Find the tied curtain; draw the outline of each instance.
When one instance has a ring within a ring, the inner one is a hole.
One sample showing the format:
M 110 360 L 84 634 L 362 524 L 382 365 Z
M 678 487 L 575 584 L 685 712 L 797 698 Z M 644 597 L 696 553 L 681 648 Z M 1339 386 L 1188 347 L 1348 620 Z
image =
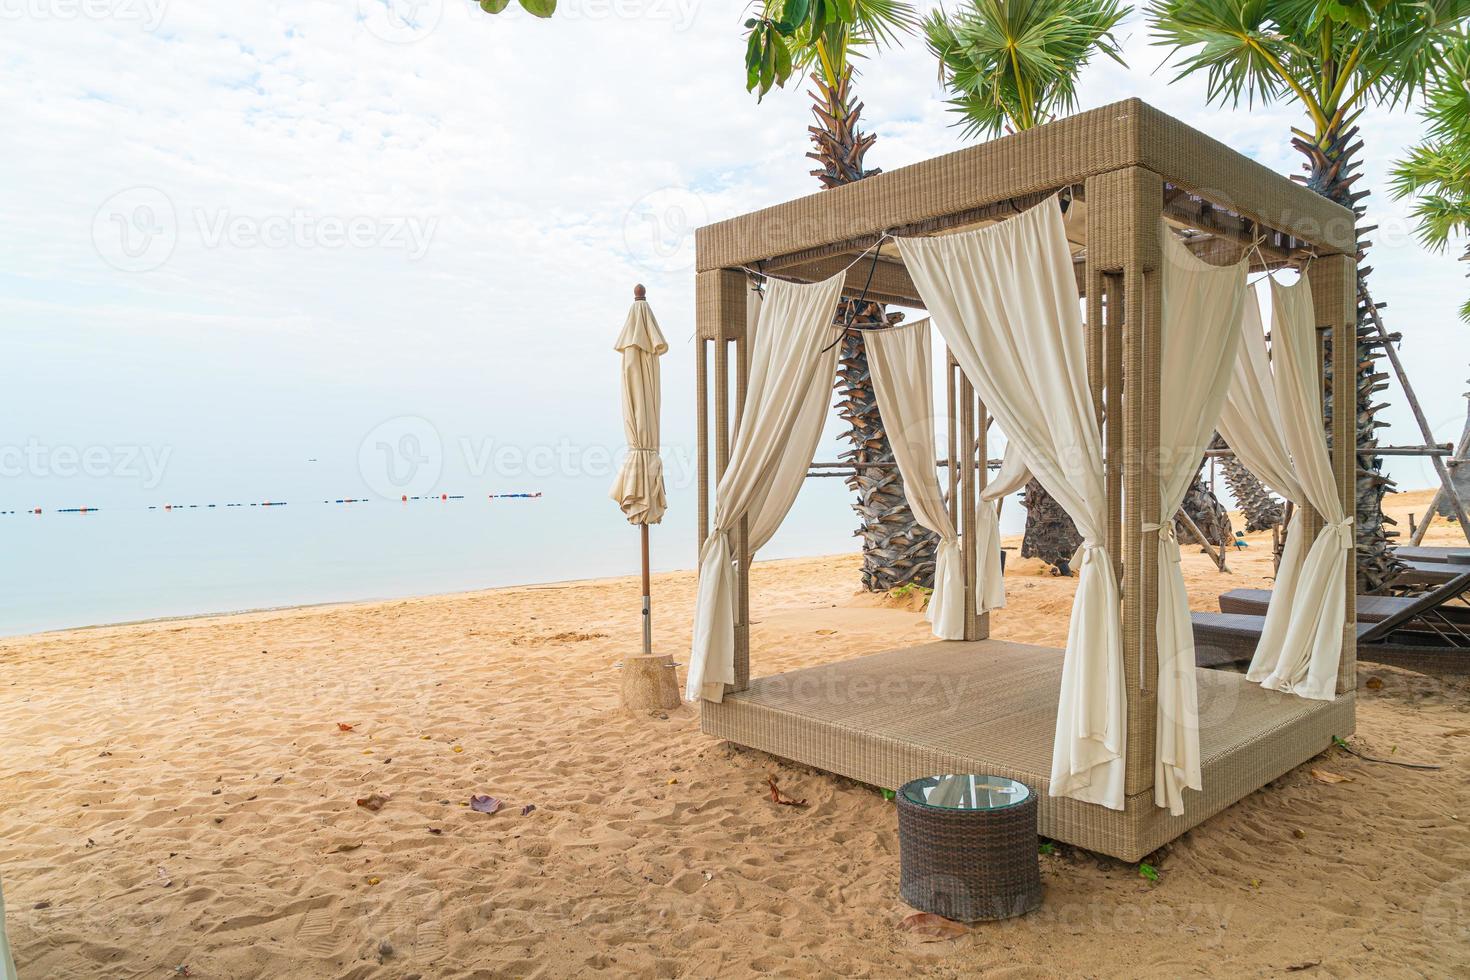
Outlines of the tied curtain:
M 997 543 L 995 562 L 996 576 L 993 580 L 989 578 L 983 583 L 987 590 L 994 590 L 997 600 L 986 608 L 1003 608 L 1005 595 L 999 544 L 999 511 L 1004 498 L 1023 489 L 1032 480 L 1032 475 L 1018 446 L 1012 441 L 1008 441 L 999 470 L 994 478 L 989 481 L 981 494 L 982 506 L 989 511 L 982 516 L 994 524 Z
M 1074 520 L 1085 541 L 1065 654 L 1049 793 L 1120 809 L 1124 807 L 1126 713 L 1118 584 L 1105 545 L 1107 506 L 1101 437 L 1087 380 L 1082 325 L 1072 259 L 1055 197 L 995 226 L 941 237 L 897 240 L 902 258 L 947 345 L 1028 468 Z
M 748 549 L 752 555 L 770 539 L 793 504 L 820 439 L 838 358 L 834 321 L 844 277 L 841 273 L 825 281 L 810 285 L 771 280 L 762 304 L 751 350 L 745 409 L 735 434 L 728 466 L 717 486 L 713 528 L 701 551 L 690 663 L 686 683 L 686 698 L 722 701 L 724 686 L 734 682 L 736 579 L 731 540 L 743 517 L 748 519 Z
M 1247 266 L 1245 259 L 1231 266 L 1216 266 L 1201 261 L 1161 222 L 1162 268 L 1161 368 L 1159 402 L 1159 512 L 1142 530 L 1157 534 L 1159 588 L 1156 621 L 1158 692 L 1154 784 L 1155 804 L 1181 816 L 1184 790 L 1201 790 L 1201 771 L 1195 653 L 1189 604 L 1173 517 L 1179 511 L 1217 424 L 1237 359 Z
M 990 483 L 984 492 L 983 497 L 988 500 L 1001 498 L 1023 489 L 1032 480 L 1032 475 L 1026 464 L 1020 448 L 1013 442 L 1008 442 L 997 476 Z
M 5 930 L 5 908 L 3 892 L 0 892 L 0 980 L 17 980 L 17 974 L 11 954 Z
M 964 640 L 965 618 L 965 579 L 959 536 L 947 508 L 936 472 L 930 323 L 925 320 L 863 334 L 878 407 L 904 484 L 905 497 L 918 523 L 939 535 L 933 591 L 926 614 L 934 636 L 947 640 Z M 993 507 L 987 504 L 980 507 L 977 541 L 982 588 L 977 589 L 978 611 L 983 612 L 1005 604 L 999 561 L 999 527 Z
M 1239 459 L 1273 491 L 1296 504 L 1261 637 L 1246 677 L 1265 687 L 1311 699 L 1332 700 L 1343 645 L 1348 564 L 1354 551 L 1353 519 L 1341 506 L 1322 427 L 1316 318 L 1309 281 L 1305 272 L 1294 286 L 1282 286 L 1272 281 L 1272 353 L 1268 356 L 1258 305 L 1248 301 L 1241 322 L 1241 346 L 1219 430 Z M 1315 509 L 1326 523 L 1308 551 L 1303 532 L 1304 503 Z

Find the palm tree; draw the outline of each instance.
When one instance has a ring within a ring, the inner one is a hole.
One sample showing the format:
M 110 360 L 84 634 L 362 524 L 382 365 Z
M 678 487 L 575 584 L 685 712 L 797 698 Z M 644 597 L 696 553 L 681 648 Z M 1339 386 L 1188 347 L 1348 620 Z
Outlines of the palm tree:
M 940 77 L 953 96 L 948 102 L 965 136 L 984 138 L 1030 129 L 1076 109 L 1078 75 L 1096 51 L 1124 63 L 1112 31 L 1130 11 L 1116 0 L 969 0 L 953 14 L 935 10 L 923 22 L 928 47 L 938 60 Z M 1022 548 L 1023 557 L 1038 557 L 1063 575 L 1070 572 L 1069 561 L 1082 541 L 1074 522 L 1034 478 L 1025 488 L 1023 499 L 1028 513 Z
M 917 27 L 918 18 L 911 4 L 894 0 L 765 0 L 761 17 L 747 20 L 747 87 L 762 97 L 772 88 L 804 73 L 810 78 L 813 122 L 808 131 L 813 147 L 806 155 L 818 164 L 811 172 L 826 190 L 854 182 L 881 172 L 867 167 L 865 157 L 877 137 L 861 128 L 862 104 L 853 98 L 854 59 L 866 50 L 894 44 Z M 884 591 L 911 583 L 932 586 L 937 537 L 916 522 L 905 500 L 903 484 L 877 408 L 861 331 L 846 331 L 842 342 L 837 383 L 837 408 L 847 427 L 845 437 L 850 446 L 839 458 L 855 467 L 846 481 L 857 497 L 853 505 L 861 523 L 856 533 L 863 541 L 862 582 L 870 591 Z M 846 300 L 838 310 L 837 321 L 868 328 L 897 323 L 902 315 L 889 313 L 881 304 Z
M 1470 238 L 1470 35 L 1462 34 L 1449 48 L 1444 73 L 1434 82 L 1427 95 L 1423 115 L 1428 125 L 1428 139 L 1412 148 L 1393 168 L 1393 198 L 1415 197 L 1413 213 L 1418 222 L 1416 233 L 1422 243 L 1434 252 L 1442 252 L 1452 238 Z M 1470 300 L 1460 307 L 1460 317 L 1470 324 Z M 1470 243 L 1462 260 L 1470 261 Z
M 935 9 L 923 23 L 929 48 L 939 61 L 940 77 L 954 95 L 949 104 L 963 118 L 958 122 L 967 136 L 993 137 L 1005 132 L 1031 129 L 1077 108 L 1077 77 L 1096 51 L 1124 64 L 1112 29 L 1132 11 L 1115 0 L 968 0 L 954 15 Z
M 1227 104 L 1293 102 L 1308 116 L 1309 128 L 1294 128 L 1292 145 L 1306 157 L 1305 176 L 1298 179 L 1317 192 L 1361 215 L 1367 191 L 1355 190 L 1362 147 L 1358 121 L 1367 106 L 1400 106 L 1421 92 L 1445 63 L 1445 47 L 1470 11 L 1470 0 L 1423 0 L 1411 3 L 1383 0 L 1152 0 L 1148 7 L 1157 43 L 1172 48 L 1181 68 L 1179 77 L 1204 72 L 1210 101 Z M 1382 472 L 1377 449 L 1375 396 L 1387 383 L 1376 371 L 1377 339 L 1369 322 L 1374 310 L 1365 282 L 1370 269 L 1361 263 L 1367 243 L 1359 243 L 1359 294 L 1361 301 L 1357 338 L 1359 368 L 1355 386 L 1357 425 L 1356 531 L 1360 590 L 1378 591 L 1389 583 L 1400 568 L 1390 546 L 1381 499 L 1394 485 Z

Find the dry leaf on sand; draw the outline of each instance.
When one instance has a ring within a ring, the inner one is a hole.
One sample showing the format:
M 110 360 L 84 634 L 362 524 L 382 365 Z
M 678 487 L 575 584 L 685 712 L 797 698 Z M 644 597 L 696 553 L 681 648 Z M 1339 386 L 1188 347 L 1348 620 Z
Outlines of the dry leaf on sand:
M 356 802 L 358 806 L 373 812 L 379 811 L 389 801 L 390 797 L 386 795 L 378 793 L 374 793 L 365 798 L 359 798 Z
M 768 785 L 771 800 L 775 803 L 782 805 L 798 807 L 804 807 L 808 804 L 806 798 L 796 799 L 788 796 L 780 790 L 774 776 L 768 776 Z
M 355 726 L 353 724 L 338 722 L 337 726 L 340 732 L 349 732 L 353 730 Z
M 898 927 L 913 934 L 922 942 L 944 941 L 958 938 L 970 932 L 970 927 L 962 923 L 947 919 L 936 914 L 924 912 L 916 912 L 902 918 Z
M 487 814 L 492 814 L 500 810 L 503 805 L 502 800 L 486 795 L 472 795 L 469 802 L 470 810 Z
M 1355 781 L 1351 777 L 1342 775 L 1315 768 L 1310 771 L 1311 776 L 1318 781 L 1329 784 L 1335 784 Z

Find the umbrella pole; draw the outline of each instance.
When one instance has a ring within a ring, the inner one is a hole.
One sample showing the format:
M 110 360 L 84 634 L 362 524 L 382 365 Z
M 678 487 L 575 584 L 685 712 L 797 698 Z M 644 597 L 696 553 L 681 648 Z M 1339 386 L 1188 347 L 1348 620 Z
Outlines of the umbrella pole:
M 649 545 L 649 530 L 647 524 L 640 524 L 641 536 L 642 610 L 643 650 L 644 655 L 651 655 L 652 651 L 651 647 L 650 570 Z

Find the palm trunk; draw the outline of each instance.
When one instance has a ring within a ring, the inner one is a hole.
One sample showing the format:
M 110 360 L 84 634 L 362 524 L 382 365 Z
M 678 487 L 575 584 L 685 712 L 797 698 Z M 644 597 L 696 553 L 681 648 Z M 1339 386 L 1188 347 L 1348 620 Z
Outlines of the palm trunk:
M 876 593 L 912 583 L 930 588 L 933 583 L 937 536 L 918 524 L 906 502 L 901 478 L 877 408 L 861 332 L 851 331 L 844 335 L 838 370 L 838 413 L 849 424 L 845 437 L 852 446 L 839 458 L 856 464 L 883 463 L 887 466 L 856 466 L 846 483 L 857 495 L 853 507 L 861 522 L 856 533 L 863 541 L 862 586 Z M 821 166 L 811 172 L 828 190 L 880 172 L 864 168 L 864 156 L 877 137 L 860 131 L 861 103 L 854 105 L 850 94 L 851 68 L 832 87 L 817 73 L 812 74 L 815 124 L 808 129 L 815 149 L 807 154 Z M 899 322 L 902 314 L 889 314 L 881 304 L 844 300 L 837 313 L 839 322 L 869 327 Z
M 1083 540 L 1072 519 L 1055 499 L 1033 478 L 1023 490 L 1023 502 L 1027 509 L 1027 517 L 1021 551 L 1022 558 L 1036 557 L 1052 567 L 1055 575 L 1072 575 L 1070 561 Z
M 1382 473 L 1382 458 L 1377 455 L 1377 429 L 1388 425 L 1375 418 L 1384 404 L 1375 402 L 1376 395 L 1388 387 L 1387 375 L 1376 370 L 1377 349 L 1381 344 L 1371 323 L 1369 299 L 1359 305 L 1356 335 L 1357 363 L 1356 377 L 1351 381 L 1357 425 L 1357 463 L 1355 525 L 1359 592 L 1368 593 L 1383 591 L 1404 568 L 1394 553 L 1391 539 L 1398 533 L 1388 529 L 1397 523 L 1382 513 L 1383 495 L 1394 491 L 1394 482 Z M 1296 178 L 1307 187 L 1362 216 L 1366 210 L 1360 203 L 1370 192 L 1351 189 L 1360 176 L 1357 155 L 1364 145 L 1357 139 L 1358 127 L 1330 132 L 1319 144 L 1299 137 L 1292 144 L 1307 157 L 1306 176 Z M 1358 296 L 1367 298 L 1366 280 L 1372 269 L 1363 263 L 1368 242 L 1358 241 Z M 1338 409 L 1338 379 L 1330 378 L 1330 360 L 1327 400 L 1328 414 Z
M 1264 486 L 1234 455 L 1221 457 L 1220 460 L 1227 485 L 1240 507 L 1245 518 L 1245 531 L 1250 532 L 1265 531 L 1283 522 L 1284 508 L 1282 502 L 1271 494 Z M 1229 448 L 1218 432 L 1212 441 L 1211 448 L 1218 449 Z
M 1206 483 L 1197 476 L 1187 492 L 1181 509 L 1200 530 L 1211 544 L 1220 549 L 1227 549 L 1233 541 L 1233 529 L 1226 509 L 1219 501 Z M 1184 525 L 1182 521 L 1176 518 L 1176 536 L 1181 543 L 1193 540 L 1193 535 Z

